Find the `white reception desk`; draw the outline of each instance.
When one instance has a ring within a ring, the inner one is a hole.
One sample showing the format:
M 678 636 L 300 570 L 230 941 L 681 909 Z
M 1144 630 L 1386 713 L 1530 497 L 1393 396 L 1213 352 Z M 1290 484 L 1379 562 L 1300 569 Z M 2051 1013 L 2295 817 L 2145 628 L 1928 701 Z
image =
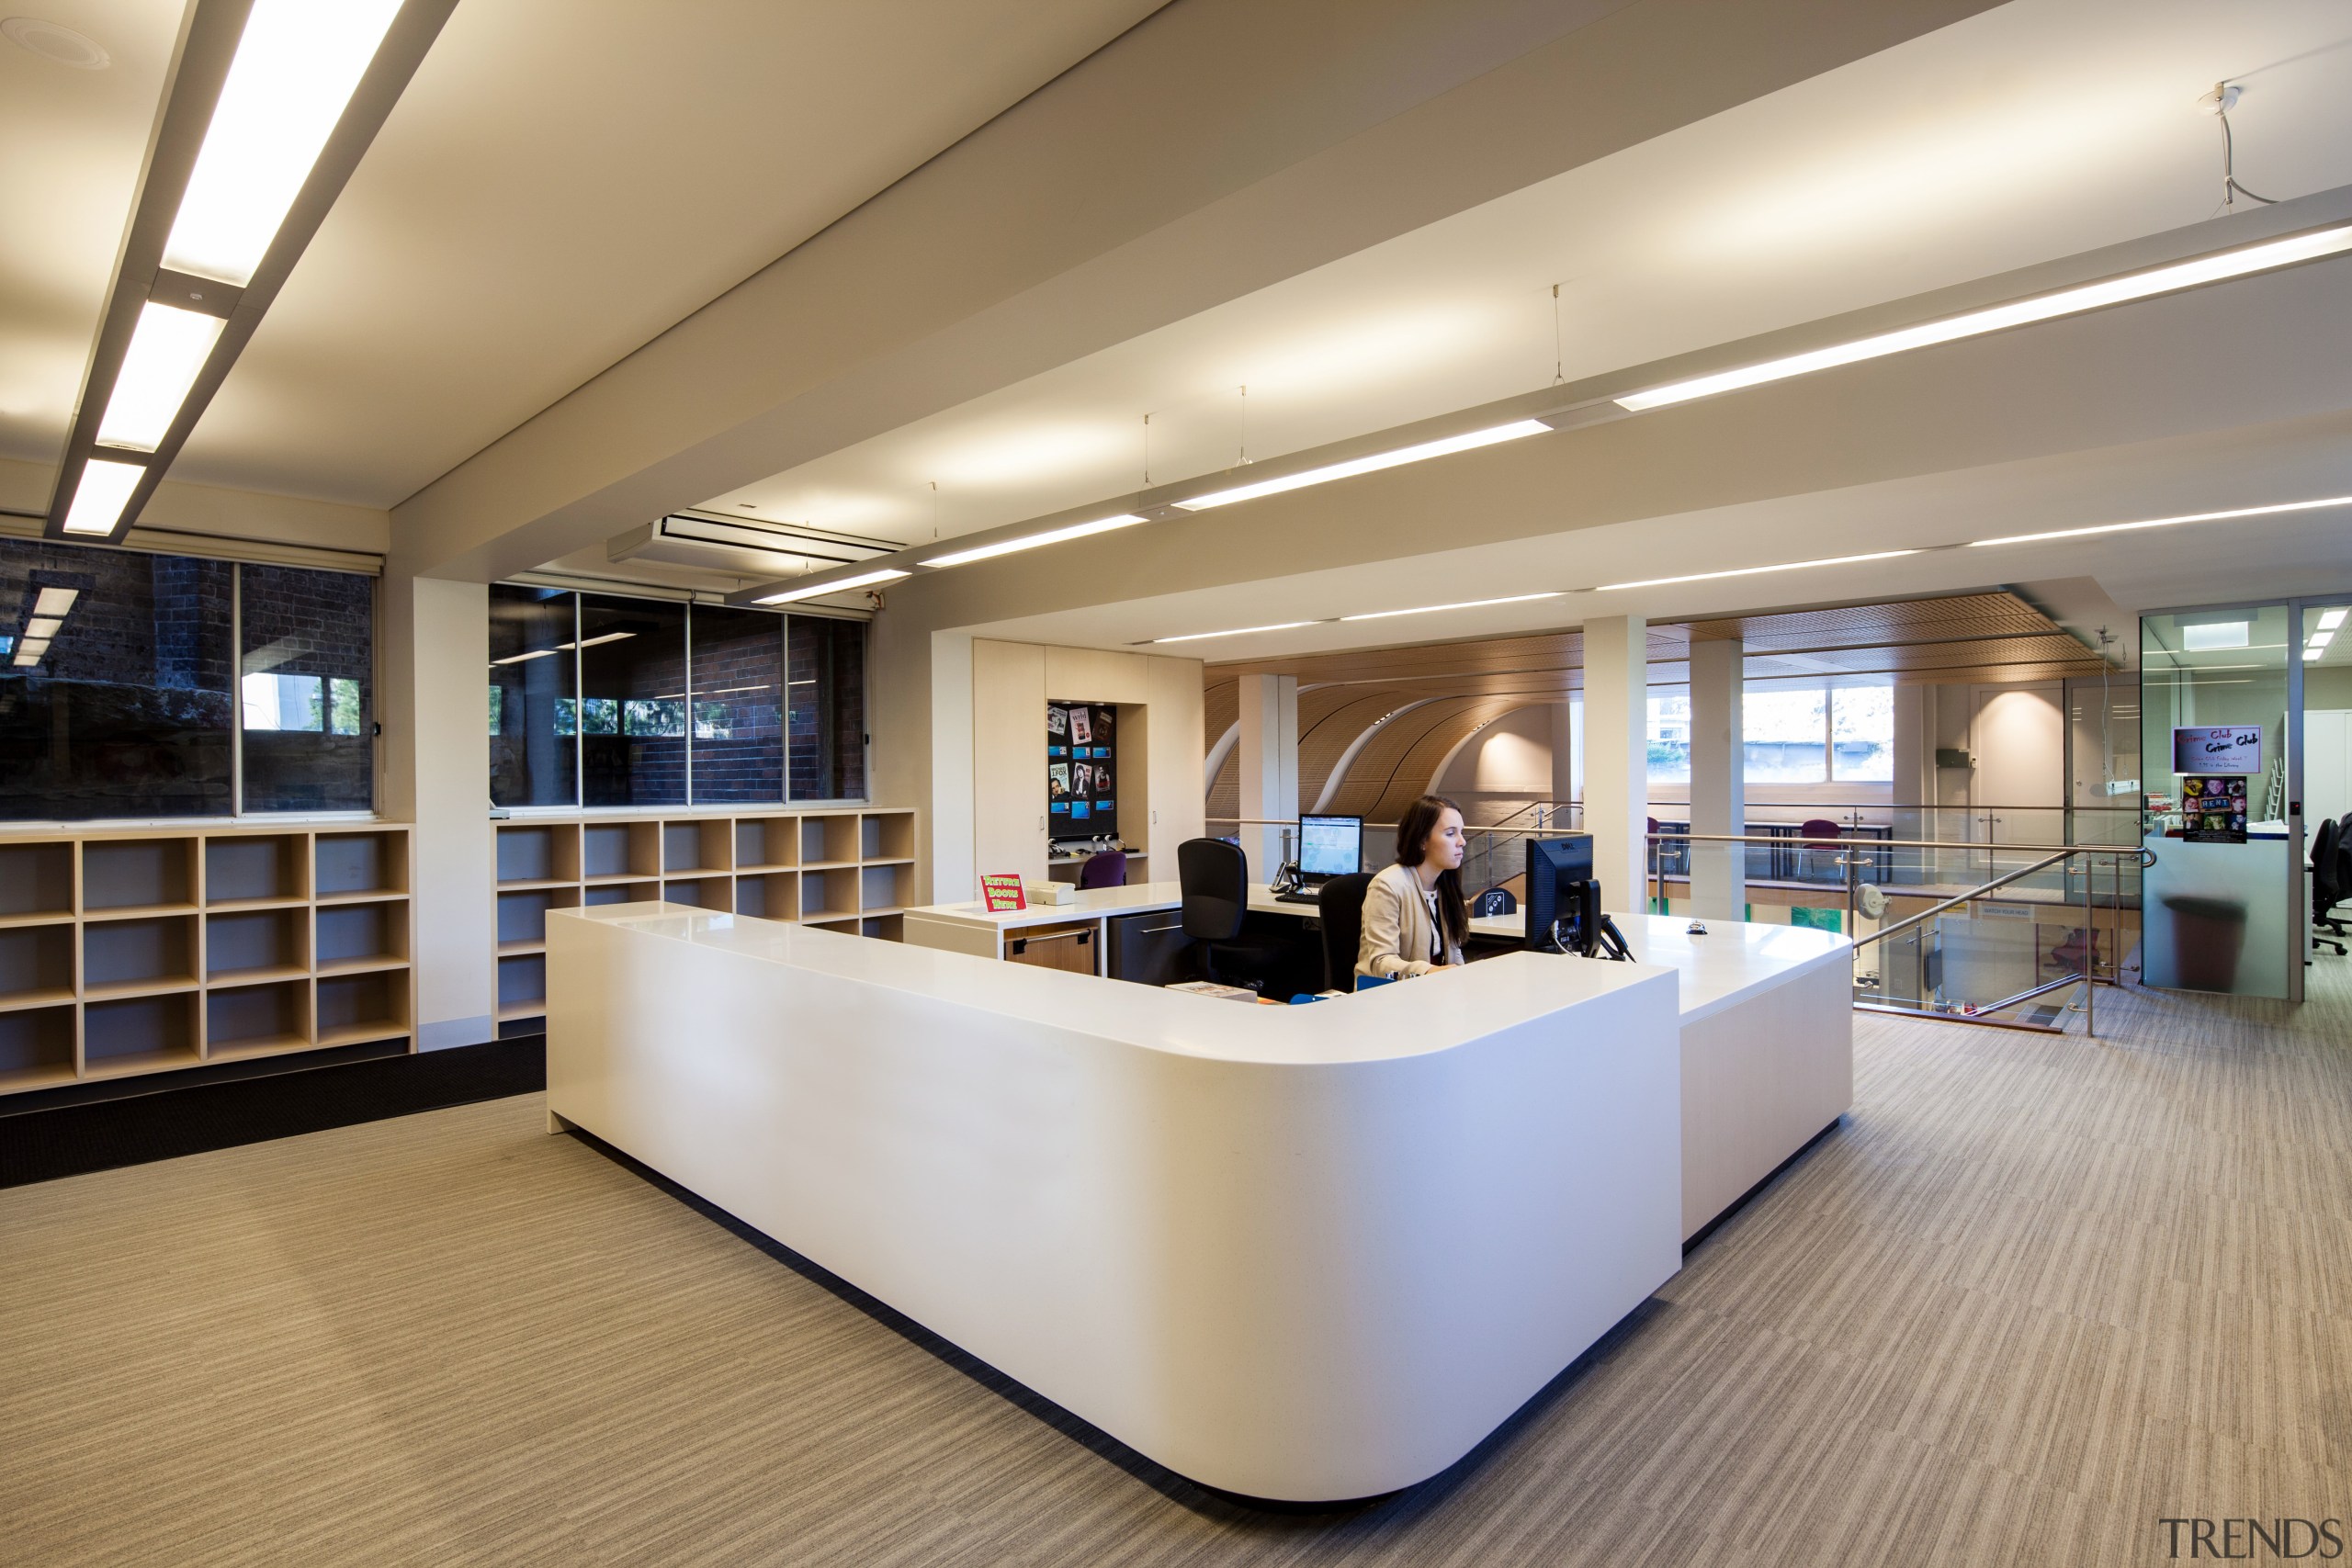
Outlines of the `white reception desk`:
M 1684 917 L 1614 914 L 1637 961 L 1674 970 L 1678 979 L 1682 1109 L 1682 1238 L 1693 1237 L 1846 1112 L 1852 1100 L 1851 942 L 1836 933 L 1783 925 L 1713 920 L 1707 934 L 1693 936 Z M 1069 903 L 992 913 L 976 902 L 908 909 L 904 927 L 908 942 L 993 958 L 1026 928 L 1092 921 L 1100 931 L 1123 916 L 1166 911 L 1171 920 L 1181 902 L 1181 885 L 1170 881 L 1085 891 Z M 1250 888 L 1249 908 L 1254 912 L 1300 919 L 1315 916 L 1315 906 L 1277 900 L 1261 883 Z M 1523 934 L 1523 915 L 1473 919 L 1473 934 L 1516 941 Z M 1098 969 L 1108 943 L 1097 942 Z
M 1426 979 L 1298 1008 L 1238 1003 L 808 928 L 648 903 L 553 911 L 548 921 L 549 1118 L 599 1136 L 1183 1476 L 1243 1495 L 1308 1502 L 1374 1496 L 1433 1476 L 1461 1458 L 1680 1267 L 1685 1011 L 1668 969 L 1511 954 Z

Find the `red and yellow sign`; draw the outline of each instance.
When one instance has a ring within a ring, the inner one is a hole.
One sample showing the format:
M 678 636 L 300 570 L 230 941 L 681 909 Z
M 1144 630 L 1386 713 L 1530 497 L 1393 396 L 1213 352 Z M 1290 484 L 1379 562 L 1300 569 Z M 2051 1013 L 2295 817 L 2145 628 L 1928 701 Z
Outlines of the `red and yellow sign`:
M 990 913 L 1025 910 L 1026 905 L 1022 878 L 1018 874 L 981 874 L 979 880 L 986 909 Z

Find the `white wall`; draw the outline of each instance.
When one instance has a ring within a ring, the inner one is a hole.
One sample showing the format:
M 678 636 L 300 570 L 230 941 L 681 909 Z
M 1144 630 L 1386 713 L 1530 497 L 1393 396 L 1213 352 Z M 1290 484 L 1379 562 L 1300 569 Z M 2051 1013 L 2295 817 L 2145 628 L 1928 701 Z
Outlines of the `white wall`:
M 495 1037 L 495 830 L 489 817 L 488 592 L 486 585 L 395 576 L 386 579 L 380 603 L 379 799 L 381 815 L 415 824 L 414 915 L 419 1049 L 476 1044 Z

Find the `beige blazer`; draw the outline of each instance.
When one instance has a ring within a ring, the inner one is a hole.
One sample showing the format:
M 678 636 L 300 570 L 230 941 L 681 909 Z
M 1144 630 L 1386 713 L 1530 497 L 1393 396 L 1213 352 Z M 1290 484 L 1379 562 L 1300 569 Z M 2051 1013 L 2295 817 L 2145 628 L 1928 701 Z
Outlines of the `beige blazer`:
M 1435 967 L 1430 959 L 1434 929 L 1430 913 L 1412 869 L 1393 863 L 1374 876 L 1367 887 L 1362 915 L 1362 932 L 1356 974 L 1374 976 L 1419 976 Z M 1464 962 L 1458 945 L 1445 943 L 1445 964 L 1458 965 Z

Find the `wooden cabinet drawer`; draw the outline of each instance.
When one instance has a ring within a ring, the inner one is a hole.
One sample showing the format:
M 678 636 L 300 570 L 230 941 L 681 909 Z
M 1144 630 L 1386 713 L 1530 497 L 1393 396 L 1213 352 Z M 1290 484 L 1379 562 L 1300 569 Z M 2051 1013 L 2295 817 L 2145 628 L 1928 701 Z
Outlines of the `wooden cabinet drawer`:
M 1100 938 L 1098 921 L 1078 922 L 1022 928 L 1005 933 L 1003 953 L 1008 961 L 1092 976 L 1097 971 L 1096 953 Z

